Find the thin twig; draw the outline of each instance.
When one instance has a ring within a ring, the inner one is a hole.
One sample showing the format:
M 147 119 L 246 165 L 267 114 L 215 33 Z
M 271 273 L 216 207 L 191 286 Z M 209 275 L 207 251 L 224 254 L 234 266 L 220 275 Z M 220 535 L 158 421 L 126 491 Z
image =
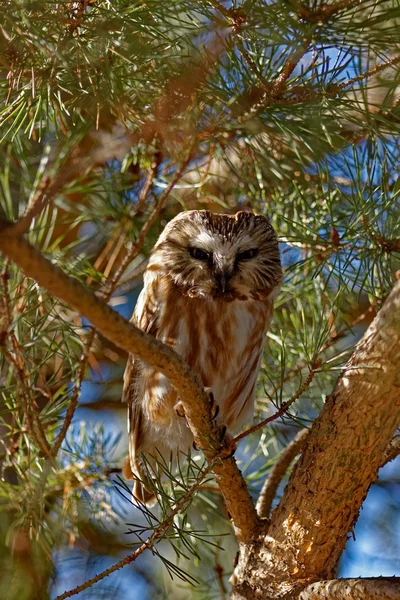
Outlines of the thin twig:
M 322 363 L 322 361 L 316 359 L 310 369 L 309 375 L 296 393 L 288 400 L 282 403 L 278 410 L 274 414 L 260 422 L 233 438 L 232 444 L 237 444 L 242 439 L 253 433 L 273 421 L 284 415 L 292 404 L 299 398 L 310 385 Z
M 44 176 L 35 196 L 25 216 L 15 222 L 3 221 L 0 225 L 0 230 L 7 228 L 7 235 L 20 235 L 28 230 L 33 219 L 65 185 L 83 173 L 88 173 L 97 166 L 106 163 L 110 158 L 121 157 L 129 148 L 132 140 L 127 133 L 123 136 L 111 138 L 103 132 L 102 135 L 88 133 L 75 148 L 75 151 L 53 176 Z
M 301 450 L 309 434 L 310 429 L 302 429 L 283 451 L 271 470 L 262 488 L 257 501 L 256 508 L 258 516 L 263 519 L 269 518 L 273 501 L 276 495 L 278 488 L 290 465 L 294 459 Z
M 12 318 L 11 309 L 11 302 L 8 284 L 8 271 L 9 261 L 6 259 L 1 276 L 3 284 L 3 293 L 2 297 L 3 303 L 3 309 L 5 324 L 5 329 L 12 348 L 14 352 L 9 351 L 4 345 L 3 352 L 9 362 L 13 365 L 19 384 L 21 402 L 28 430 L 32 438 L 46 457 L 51 458 L 50 447 L 45 434 L 38 414 L 39 410 L 32 392 L 25 370 L 25 366 L 23 360 L 23 353 L 20 345 L 15 335 L 14 331 L 11 331 Z
M 272 98 L 278 97 L 283 93 L 285 86 L 286 82 L 289 78 L 298 64 L 301 59 L 307 51 L 312 40 L 306 39 L 303 43 L 301 47 L 292 54 L 286 61 L 283 69 L 281 74 L 277 78 L 273 84 L 271 90 L 271 94 Z
M 390 239 L 380 235 L 376 233 L 373 229 L 367 216 L 362 216 L 360 220 L 363 226 L 367 232 L 371 240 L 377 245 L 385 252 L 400 252 L 400 238 Z
M 53 456 L 56 456 L 64 440 L 73 419 L 78 402 L 85 371 L 87 362 L 91 349 L 96 333 L 96 329 L 92 329 L 87 337 L 83 351 L 81 355 L 77 379 L 75 383 L 74 388 L 63 423 L 51 450 Z
M 23 217 L 22 217 L 12 226 L 14 235 L 18 235 L 27 232 L 34 218 L 43 210 L 50 198 L 46 195 L 51 183 L 51 178 L 47 175 L 42 178 L 32 199 Z
M 222 566 L 218 561 L 216 555 L 216 560 L 215 564 L 214 569 L 217 579 L 219 589 L 220 597 L 221 600 L 226 600 L 227 591 L 223 577 L 224 575 L 224 571 Z
M 150 169 L 149 167 L 147 174 L 146 179 L 139 196 L 135 212 L 136 216 L 142 213 L 149 193 L 151 189 L 156 175 L 157 167 L 157 162 L 155 162 Z
M 359 75 L 355 77 L 351 78 L 340 84 L 332 86 L 341 90 L 353 84 L 368 78 L 379 73 L 392 66 L 400 63 L 400 55 L 399 55 L 391 59 L 386 62 L 377 65 L 366 72 Z
M 118 241 L 124 234 L 124 230 L 128 220 L 124 218 L 123 220 L 115 230 L 109 238 L 106 244 L 97 257 L 93 265 L 93 269 L 96 271 L 100 270 L 110 250 Z M 89 285 L 93 283 L 93 279 L 90 275 L 87 280 L 87 284 Z
M 255 63 L 250 56 L 244 46 L 243 40 L 239 39 L 237 45 L 239 51 L 242 56 L 246 62 L 251 72 L 255 75 L 262 85 L 264 89 L 269 94 L 271 90 L 271 83 L 266 80 Z
M 54 600 L 64 600 L 89 588 L 96 583 L 127 565 L 133 562 L 146 550 L 152 547 L 155 542 L 160 539 L 173 521 L 174 518 L 182 509 L 200 487 L 202 482 L 212 469 L 214 463 L 210 463 L 201 473 L 198 480 L 188 491 L 166 518 L 147 540 L 138 548 L 132 553 L 110 567 L 84 583 L 56 597 Z
M 122 229 L 121 233 L 113 250 L 112 251 L 111 256 L 109 256 L 108 260 L 103 272 L 103 276 L 106 278 L 109 276 L 119 256 L 121 250 L 125 243 L 127 235 L 128 225 L 129 227 L 129 222 L 125 222 L 124 226 Z
M 359 315 L 348 324 L 346 328 L 336 332 L 334 336 L 333 334 L 328 341 L 322 345 L 316 356 L 317 360 L 321 354 L 333 346 L 339 341 L 349 334 L 349 330 L 356 326 L 369 316 L 376 309 L 371 305 L 365 312 Z M 270 399 L 283 387 L 283 385 L 295 377 L 308 365 L 308 361 L 304 359 L 298 362 L 294 368 L 290 370 L 281 380 L 278 384 L 273 387 L 268 393 L 266 398 L 260 398 L 256 401 L 261 404 L 264 402 L 266 403 L 270 403 Z M 320 367 L 325 363 L 322 361 Z
M 26 428 L 29 433 L 31 438 L 43 453 L 46 457 L 51 457 L 49 444 L 48 443 L 43 430 L 40 426 L 40 420 L 38 428 L 38 418 L 34 419 L 34 413 L 32 409 L 32 400 L 27 390 L 27 383 L 24 371 L 20 362 L 20 358 L 11 353 L 7 348 L 3 347 L 2 351 L 6 359 L 13 367 L 16 374 L 19 386 L 21 404 L 26 423 Z M 11 343 L 13 344 L 12 337 L 11 335 Z
M 77 2 L 73 2 L 72 5 L 73 6 L 72 15 L 69 19 L 68 28 L 69 33 L 72 34 L 76 32 L 76 31 L 81 25 L 84 19 L 85 14 L 86 10 L 89 5 L 97 1 L 95 0 L 80 0 Z

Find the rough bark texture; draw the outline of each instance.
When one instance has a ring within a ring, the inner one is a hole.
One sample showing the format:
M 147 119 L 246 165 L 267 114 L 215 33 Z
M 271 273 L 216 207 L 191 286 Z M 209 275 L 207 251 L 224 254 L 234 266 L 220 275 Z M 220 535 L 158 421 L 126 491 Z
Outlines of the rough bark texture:
M 399 600 L 400 586 L 400 578 L 385 578 L 348 579 L 342 579 L 317 582 L 306 587 L 299 595 L 298 600 Z
M 345 545 L 349 531 L 356 521 L 360 507 L 372 482 L 376 480 L 379 467 L 400 420 L 400 281 L 395 287 L 381 310 L 356 348 L 313 428 L 305 445 L 305 449 L 293 472 L 280 504 L 273 513 L 268 535 L 252 544 L 241 545 L 239 561 L 234 576 L 236 587 L 231 598 L 237 600 L 246 598 L 279 599 L 289 595 L 294 598 L 309 583 L 333 577 L 335 567 Z

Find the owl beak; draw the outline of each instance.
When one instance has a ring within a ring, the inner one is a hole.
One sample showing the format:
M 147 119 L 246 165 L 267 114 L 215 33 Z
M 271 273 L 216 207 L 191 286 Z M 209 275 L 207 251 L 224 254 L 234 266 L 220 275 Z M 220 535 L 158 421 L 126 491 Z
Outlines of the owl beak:
M 219 290 L 223 293 L 225 293 L 228 287 L 230 279 L 231 279 L 231 273 L 228 269 L 223 269 L 217 273 L 216 278 Z

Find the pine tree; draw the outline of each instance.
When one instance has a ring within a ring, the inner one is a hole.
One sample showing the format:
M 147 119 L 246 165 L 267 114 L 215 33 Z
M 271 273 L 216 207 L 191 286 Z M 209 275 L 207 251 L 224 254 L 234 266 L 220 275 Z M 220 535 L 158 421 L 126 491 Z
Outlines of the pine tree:
M 335 580 L 337 565 L 365 497 L 380 468 L 399 453 L 400 283 L 399 153 L 400 4 L 395 0 L 262 1 L 171 0 L 167 2 L 3 0 L 0 4 L 0 384 L 1 388 L 0 447 L 0 586 L 8 599 L 69 598 L 85 589 L 81 597 L 128 597 L 124 591 L 107 583 L 106 576 L 130 563 L 145 582 L 139 556 L 159 557 L 166 572 L 189 587 L 182 597 L 247 599 L 298 598 L 395 598 L 400 596 L 400 579 Z M 256 425 L 237 437 L 237 453 L 212 420 L 206 394 L 178 356 L 167 355 L 126 321 L 138 292 L 149 253 L 164 225 L 179 212 L 191 207 L 230 213 L 247 208 L 268 216 L 279 235 L 285 275 L 266 349 L 258 386 Z M 112 431 L 101 423 L 107 410 L 120 415 L 121 378 L 128 351 L 163 367 L 182 396 L 183 408 L 200 450 L 182 460 L 177 472 L 160 457 L 155 479 L 160 506 L 151 510 L 135 502 L 120 474 L 124 449 L 120 439 L 126 425 L 117 419 Z M 66 579 L 68 547 L 114 556 L 110 567 L 85 580 Z M 134 520 L 123 539 L 117 533 L 130 503 L 136 504 Z M 90 405 L 90 389 L 98 401 L 90 407 L 95 426 L 80 421 L 81 407 Z M 147 581 L 150 597 L 168 598 L 168 586 Z M 281 486 L 301 452 L 283 496 Z M 235 542 L 240 550 L 234 568 Z

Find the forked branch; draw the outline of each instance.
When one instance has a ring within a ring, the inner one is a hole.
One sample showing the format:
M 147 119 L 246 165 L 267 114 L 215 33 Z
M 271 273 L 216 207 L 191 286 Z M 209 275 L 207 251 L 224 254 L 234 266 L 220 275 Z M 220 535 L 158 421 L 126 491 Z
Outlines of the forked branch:
M 333 391 L 327 398 L 324 408 L 312 427 L 300 459 L 297 463 L 277 509 L 273 512 L 267 535 L 263 541 L 241 547 L 239 561 L 235 570 L 233 599 L 298 597 L 307 584 L 332 577 L 350 531 L 357 519 L 358 513 L 370 486 L 376 479 L 379 468 L 398 451 L 396 431 L 400 421 L 399 376 L 400 358 L 399 346 L 400 332 L 400 282 L 398 282 L 349 359 Z M 363 600 L 374 598 L 400 598 L 400 588 L 398 580 L 392 580 L 389 587 L 392 596 L 365 591 L 346 596 L 344 587 L 335 595 L 322 587 L 314 595 L 301 596 L 302 600 L 318 598 L 359 598 Z M 370 589 L 378 589 L 381 578 L 371 584 Z M 388 445 L 394 450 L 387 452 Z

